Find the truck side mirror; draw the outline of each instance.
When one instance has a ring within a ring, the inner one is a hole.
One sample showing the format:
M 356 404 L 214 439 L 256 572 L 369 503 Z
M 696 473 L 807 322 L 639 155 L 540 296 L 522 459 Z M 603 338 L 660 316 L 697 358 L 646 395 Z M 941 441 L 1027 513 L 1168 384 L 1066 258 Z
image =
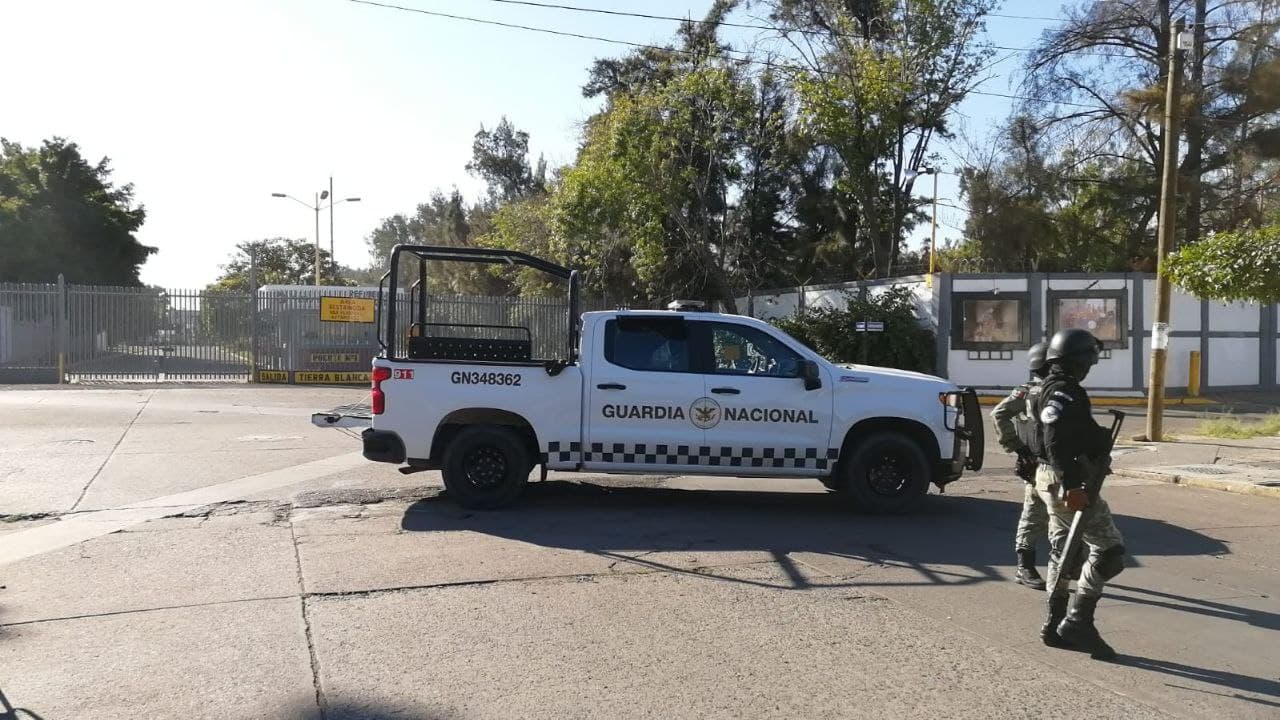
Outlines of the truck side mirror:
M 822 382 L 819 368 L 816 362 L 807 359 L 800 362 L 800 375 L 804 381 L 804 386 L 807 391 L 815 390 L 822 387 Z

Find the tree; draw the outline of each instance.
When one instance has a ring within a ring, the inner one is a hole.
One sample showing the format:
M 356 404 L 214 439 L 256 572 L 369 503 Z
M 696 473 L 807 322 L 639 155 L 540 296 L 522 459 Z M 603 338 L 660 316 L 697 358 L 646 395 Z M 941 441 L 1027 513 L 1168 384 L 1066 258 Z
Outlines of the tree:
M 1256 229 L 1216 233 L 1169 256 L 1165 273 L 1172 281 L 1197 297 L 1225 302 L 1253 302 L 1266 305 L 1280 302 L 1280 223 Z
M 720 60 L 712 25 L 686 23 L 682 30 L 685 43 L 669 62 L 676 66 L 664 82 L 639 84 L 634 91 L 613 94 L 606 109 L 591 120 L 576 164 L 566 172 L 554 203 L 559 230 L 598 251 L 624 239 L 630 245 L 629 260 L 647 297 L 680 296 L 718 300 L 733 310 L 735 292 L 726 265 L 725 248 L 729 186 L 742 172 L 738 162 L 740 119 L 749 114 L 749 98 L 737 73 Z
M 250 265 L 256 260 L 257 285 L 296 285 L 301 286 L 314 284 L 316 255 L 315 245 L 307 240 L 282 238 L 277 237 L 264 240 L 237 244 L 235 253 L 223 268 L 223 273 L 208 289 L 215 292 L 230 293 L 248 293 L 250 289 Z M 334 274 L 327 250 L 320 249 L 321 285 L 351 285 L 350 281 L 340 275 Z
M 1275 160 L 1280 157 L 1280 133 L 1273 132 L 1275 115 L 1280 109 L 1280 3 L 1275 0 L 1236 0 L 1210 3 L 1206 0 L 1127 0 L 1123 2 L 1086 2 L 1067 10 L 1065 23 L 1046 33 L 1027 61 L 1026 94 L 1048 101 L 1029 103 L 1025 111 L 1034 113 L 1041 128 L 1055 132 L 1063 157 L 1071 157 L 1077 166 L 1119 159 L 1143 165 L 1142 177 L 1158 178 L 1165 140 L 1161 124 L 1168 66 L 1170 29 L 1175 17 L 1187 16 L 1193 40 L 1186 52 L 1182 114 L 1186 149 L 1179 168 L 1180 219 L 1178 223 L 1184 242 L 1195 243 L 1205 230 L 1230 230 L 1245 222 L 1257 222 L 1258 194 L 1276 177 Z M 1145 229 L 1159 206 L 1159 186 L 1153 181 L 1142 199 Z M 1065 164 L 1064 171 L 1071 174 L 1076 167 Z
M 435 245 L 458 247 L 471 247 L 478 233 L 474 225 L 478 219 L 488 225 L 488 212 L 477 206 L 468 207 L 460 192 L 455 188 L 448 195 L 438 190 L 433 192 L 427 202 L 419 204 L 413 216 L 398 214 L 384 220 L 366 239 L 375 267 L 385 268 L 393 247 L 398 244 Z M 509 284 L 494 273 L 482 267 L 457 263 L 434 263 L 428 271 L 429 291 L 436 293 L 487 295 L 503 295 L 509 288 Z M 404 263 L 399 281 L 406 286 L 417 278 L 417 268 Z
M 1059 159 L 1041 128 L 1029 116 L 1014 116 L 1007 125 L 997 147 L 1001 149 L 961 170 L 961 190 L 969 207 L 962 246 L 944 255 L 943 268 L 965 267 L 976 262 L 982 270 L 1022 272 L 1083 271 L 1124 271 L 1154 267 L 1150 206 L 1155 180 L 1143 164 L 1121 158 L 1100 157 L 1081 167 L 1069 156 Z
M 473 144 L 473 158 L 466 166 L 467 171 L 479 176 L 487 182 L 490 201 L 495 204 L 520 198 L 536 192 L 543 192 L 545 185 L 546 163 L 540 157 L 536 168 L 531 168 L 528 161 L 529 133 L 516 129 L 504 115 L 494 130 L 485 130 L 483 126 L 475 136 Z
M 792 82 L 799 98 L 801 124 L 815 144 L 832 152 L 830 197 L 839 216 L 835 229 L 847 247 L 860 250 L 871 259 L 871 271 L 880 277 L 892 273 L 913 214 L 912 185 L 935 137 L 949 137 L 948 114 L 980 82 L 980 72 L 993 51 L 976 38 L 995 0 L 923 0 L 902 6 L 877 0 L 767 0 L 771 15 L 804 64 L 793 72 Z
M 0 281 L 53 282 L 62 273 L 72 283 L 139 286 L 139 268 L 156 249 L 140 244 L 134 235 L 146 219 L 143 206 L 135 206 L 132 184 L 113 186 L 109 160 L 105 157 L 96 164 L 87 163 L 76 144 L 61 138 L 51 138 L 37 148 L 28 148 L 1 138 L 0 142 Z

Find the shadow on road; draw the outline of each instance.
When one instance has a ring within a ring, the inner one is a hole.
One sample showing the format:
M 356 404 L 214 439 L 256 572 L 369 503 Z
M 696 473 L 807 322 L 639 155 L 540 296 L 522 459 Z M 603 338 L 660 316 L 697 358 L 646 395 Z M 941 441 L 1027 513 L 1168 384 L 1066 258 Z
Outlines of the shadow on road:
M 1176 663 L 1137 656 L 1122 655 L 1115 660 L 1116 664 L 1142 669 L 1175 677 L 1242 691 L 1256 693 L 1270 697 L 1280 697 L 1280 681 L 1200 668 Z M 1251 697 L 1232 692 L 1229 697 L 1257 704 L 1280 708 L 1280 702 Z M 1169 683 L 1170 687 L 1201 692 L 1208 692 L 1200 689 Z
M 1198 599 L 1147 589 L 1113 583 L 1108 584 L 1108 595 L 1125 602 L 1146 605 L 1222 619 L 1247 623 L 1251 625 L 1269 630 L 1280 630 L 1280 614 L 1236 606 L 1212 600 Z M 1125 591 L 1121 593 L 1111 593 L 1112 590 Z
M 43 720 L 43 718 L 35 712 L 25 708 L 14 708 L 9 702 L 7 698 L 1 690 L 0 693 L 0 720 L 19 720 L 26 718 L 33 720 Z
M 864 586 L 887 583 L 847 581 L 823 582 L 803 570 L 799 552 L 876 565 L 913 569 L 915 579 L 890 582 L 894 585 L 966 585 L 1007 579 L 1001 572 L 1011 566 L 1013 533 L 1020 506 L 1007 500 L 973 496 L 928 496 L 917 511 L 907 516 L 880 517 L 854 514 L 833 494 L 676 489 L 559 481 L 531 484 L 521 505 L 505 511 L 467 512 L 447 500 L 447 496 L 424 499 L 410 506 L 401 523 L 402 530 L 417 532 L 471 531 L 546 547 L 581 551 L 653 569 L 785 589 Z M 1147 518 L 1119 517 L 1117 521 L 1127 536 L 1149 538 L 1133 545 L 1149 555 L 1197 555 L 1229 552 L 1223 543 L 1196 532 Z M 788 577 L 785 584 L 718 575 L 712 569 L 671 564 L 680 560 L 663 554 L 734 552 L 767 552 Z
M 427 710 L 385 707 L 378 704 L 365 701 L 351 702 L 327 698 L 323 711 L 313 705 L 286 712 L 277 716 L 291 720 L 442 720 L 462 717 L 461 713 L 451 710 Z

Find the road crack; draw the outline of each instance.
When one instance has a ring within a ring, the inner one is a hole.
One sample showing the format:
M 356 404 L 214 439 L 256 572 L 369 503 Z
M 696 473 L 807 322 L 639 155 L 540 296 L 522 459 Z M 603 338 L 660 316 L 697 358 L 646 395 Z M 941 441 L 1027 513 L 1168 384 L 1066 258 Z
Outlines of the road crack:
M 132 429 L 137 420 L 149 404 L 156 391 L 152 390 L 144 401 L 140 403 L 137 411 L 111 449 L 82 490 L 70 510 L 75 511 L 86 495 L 90 488 L 113 457 L 125 438 Z
M 328 709 L 321 678 L 319 662 L 315 647 L 309 614 L 308 603 L 308 595 L 305 590 L 304 581 L 297 536 L 294 524 L 290 521 L 289 526 L 296 566 L 299 592 L 298 596 L 309 658 L 316 704 L 320 720 L 326 720 Z

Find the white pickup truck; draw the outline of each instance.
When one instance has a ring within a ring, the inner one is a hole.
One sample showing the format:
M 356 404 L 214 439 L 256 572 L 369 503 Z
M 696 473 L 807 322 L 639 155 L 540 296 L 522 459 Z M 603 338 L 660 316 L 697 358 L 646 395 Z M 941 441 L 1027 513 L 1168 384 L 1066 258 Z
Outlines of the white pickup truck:
M 409 313 L 417 319 L 398 333 L 397 304 L 388 302 L 380 313 L 382 354 L 373 361 L 370 416 L 362 435 L 365 458 L 415 469 L 440 469 L 449 496 L 466 507 L 498 507 L 516 500 L 536 465 L 546 470 L 815 478 L 869 512 L 903 512 L 926 493 L 930 481 L 941 487 L 982 464 L 982 424 L 975 394 L 939 378 L 914 372 L 830 363 L 773 326 L 754 318 L 698 311 L 644 311 L 576 312 L 577 273 L 521 253 L 402 245 L 392 252 L 389 297 L 399 297 L 396 284 L 403 260 L 414 261 L 424 275 L 427 260 L 523 264 L 569 282 L 566 338 L 560 358 L 536 358 L 528 327 L 426 323 L 425 276 L 412 286 Z M 358 426 L 363 420 L 319 412 L 315 424 Z

